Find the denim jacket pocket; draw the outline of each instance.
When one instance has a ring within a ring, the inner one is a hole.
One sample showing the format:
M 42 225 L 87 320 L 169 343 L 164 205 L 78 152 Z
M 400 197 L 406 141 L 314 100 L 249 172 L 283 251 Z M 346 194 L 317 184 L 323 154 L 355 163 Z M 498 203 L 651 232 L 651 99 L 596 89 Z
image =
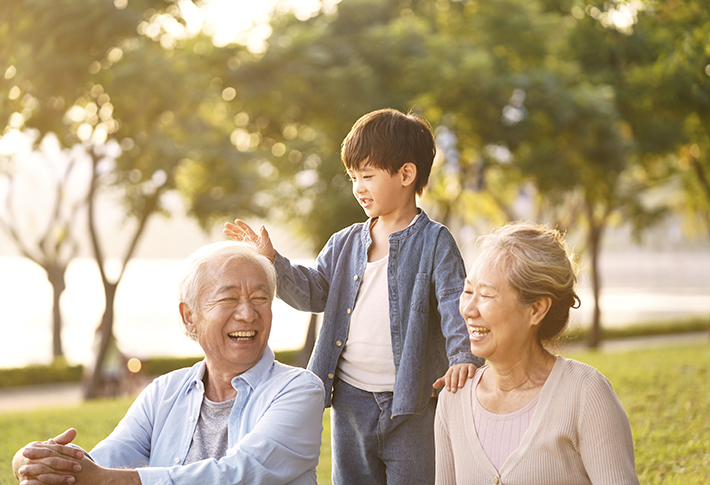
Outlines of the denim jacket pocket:
M 411 308 L 415 311 L 428 316 L 430 309 L 431 275 L 427 273 L 418 273 L 416 276 L 412 293 Z

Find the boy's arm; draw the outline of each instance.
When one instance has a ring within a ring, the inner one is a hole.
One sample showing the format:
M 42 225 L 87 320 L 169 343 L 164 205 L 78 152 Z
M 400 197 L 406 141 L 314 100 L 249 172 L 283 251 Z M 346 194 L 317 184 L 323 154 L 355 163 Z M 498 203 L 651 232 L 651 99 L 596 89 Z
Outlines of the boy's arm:
M 315 268 L 291 263 L 287 258 L 275 251 L 267 230 L 262 225 L 258 236 L 248 224 L 236 218 L 234 224 L 226 222 L 223 231 L 225 235 L 238 242 L 244 241 L 255 245 L 259 253 L 265 256 L 274 264 L 277 274 L 277 296 L 285 302 L 300 311 L 317 312 L 324 311 L 329 289 L 330 279 L 328 274 L 329 248 L 333 248 L 329 242 L 318 257 Z
M 465 384 L 466 379 L 473 377 L 476 367 L 482 365 L 484 361 L 471 353 L 468 332 L 464 320 L 459 311 L 459 300 L 465 278 L 465 266 L 453 236 L 448 231 L 444 231 L 439 238 L 435 252 L 436 258 L 432 283 L 437 297 L 439 313 L 441 317 L 442 332 L 446 340 L 446 349 L 450 366 L 445 375 L 435 381 L 433 387 L 438 388 L 445 385 L 448 390 L 455 392 Z
M 278 276 L 277 285 L 277 296 L 283 301 L 298 310 L 317 313 L 325 311 L 330 286 L 332 265 L 330 261 L 330 243 L 328 243 L 316 260 L 315 266 L 311 267 L 292 263 L 289 259 L 276 252 L 274 264 Z
M 223 233 L 230 238 L 238 242 L 248 242 L 256 246 L 260 255 L 266 256 L 273 264 L 276 253 L 269 236 L 268 231 L 262 225 L 258 236 L 248 224 L 238 219 L 233 223 L 225 223 Z

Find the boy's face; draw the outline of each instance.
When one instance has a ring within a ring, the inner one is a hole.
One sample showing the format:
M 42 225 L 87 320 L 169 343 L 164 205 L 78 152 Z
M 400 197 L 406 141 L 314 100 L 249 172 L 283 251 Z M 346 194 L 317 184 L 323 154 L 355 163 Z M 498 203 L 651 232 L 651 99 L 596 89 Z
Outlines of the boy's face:
M 394 213 L 406 206 L 411 196 L 408 189 L 402 182 L 401 170 L 395 174 L 391 174 L 385 170 L 372 167 L 365 162 L 357 169 L 348 169 L 347 173 L 352 183 L 353 193 L 368 217 L 377 217 L 386 216 Z

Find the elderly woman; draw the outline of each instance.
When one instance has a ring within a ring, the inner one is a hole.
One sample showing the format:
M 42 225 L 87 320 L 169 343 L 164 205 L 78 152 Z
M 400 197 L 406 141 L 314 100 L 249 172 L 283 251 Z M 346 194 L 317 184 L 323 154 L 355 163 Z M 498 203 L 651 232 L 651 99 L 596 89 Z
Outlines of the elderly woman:
M 179 309 L 186 333 L 198 342 L 206 358 L 192 367 L 175 371 L 158 378 L 142 392 L 113 432 L 93 449 L 89 460 L 82 450 L 68 446 L 77 433 L 72 429 L 45 443 L 31 443 L 16 454 L 12 464 L 16 477 L 26 483 L 148 484 L 153 483 L 202 484 L 315 484 L 322 426 L 324 392 L 322 382 L 311 372 L 278 363 L 267 344 L 272 322 L 271 304 L 275 293 L 276 275 L 269 259 L 257 254 L 249 244 L 229 241 L 207 245 L 189 257 L 180 288 Z
M 474 267 L 467 277 L 459 307 L 468 327 L 472 353 L 487 359 L 489 364 L 478 369 L 457 393 L 444 392 L 440 395 L 435 422 L 436 450 L 436 483 L 441 484 L 526 484 L 565 485 L 600 484 L 617 485 L 638 483 L 635 471 L 633 442 L 628 419 L 620 402 L 606 378 L 589 365 L 551 354 L 542 343 L 558 335 L 566 327 L 570 309 L 578 307 L 579 299 L 575 292 L 576 274 L 564 241 L 557 231 L 541 226 L 517 223 L 509 225 L 481 239 L 480 251 Z

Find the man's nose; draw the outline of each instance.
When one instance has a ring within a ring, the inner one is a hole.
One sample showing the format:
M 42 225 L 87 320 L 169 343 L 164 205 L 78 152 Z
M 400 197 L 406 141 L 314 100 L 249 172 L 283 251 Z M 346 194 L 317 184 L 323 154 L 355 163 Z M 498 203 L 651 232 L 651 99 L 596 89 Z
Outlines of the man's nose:
M 234 313 L 234 318 L 241 321 L 250 322 L 254 321 L 257 317 L 257 313 L 254 308 L 254 307 L 250 301 L 246 300 L 247 301 L 240 301 Z

